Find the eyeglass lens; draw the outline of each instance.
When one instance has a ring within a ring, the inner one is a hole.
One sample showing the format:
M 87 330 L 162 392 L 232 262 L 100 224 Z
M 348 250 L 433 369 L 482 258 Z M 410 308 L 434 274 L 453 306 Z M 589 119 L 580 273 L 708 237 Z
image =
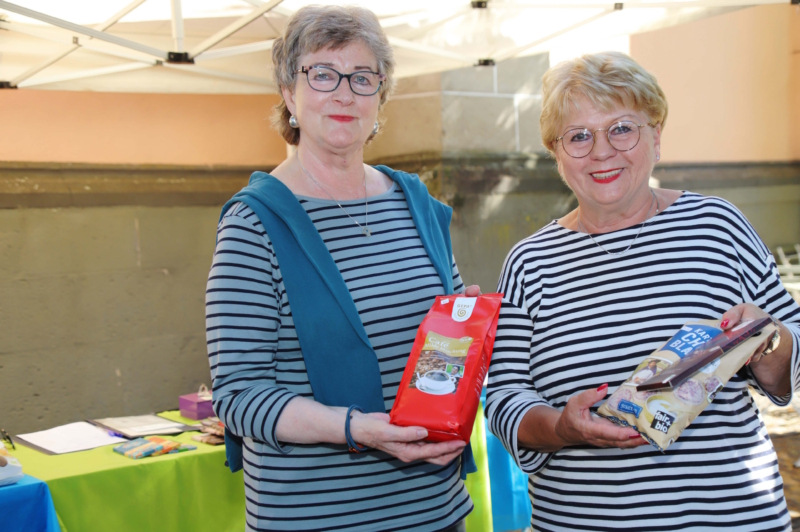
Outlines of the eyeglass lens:
M 628 151 L 634 148 L 638 144 L 640 137 L 640 128 L 636 123 L 628 121 L 622 121 L 612 125 L 605 130 L 608 140 L 612 147 L 619 151 Z M 567 131 L 562 138 L 563 149 L 572 157 L 579 158 L 587 156 L 591 151 L 595 142 L 595 137 L 594 133 L 584 128 L 578 128 Z
M 347 77 L 352 91 L 356 94 L 366 96 L 374 95 L 379 90 L 382 79 L 380 75 L 367 71 L 360 71 L 347 75 L 342 74 L 332 68 L 321 66 L 313 66 L 308 69 L 307 74 L 309 84 L 313 89 L 323 92 L 331 92 L 337 89 L 340 83 L 342 78 Z

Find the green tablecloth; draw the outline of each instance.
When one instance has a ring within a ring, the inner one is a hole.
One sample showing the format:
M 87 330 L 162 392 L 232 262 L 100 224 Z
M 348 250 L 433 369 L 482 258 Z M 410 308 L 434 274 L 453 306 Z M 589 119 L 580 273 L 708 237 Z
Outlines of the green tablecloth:
M 197 450 L 136 460 L 114 453 L 111 446 L 81 452 L 50 456 L 20 445 L 10 453 L 21 461 L 25 473 L 48 483 L 63 532 L 92 532 L 100 530 L 126 531 L 225 532 L 242 532 L 245 527 L 245 503 L 242 473 L 231 474 L 225 463 L 225 446 L 211 446 L 192 441 L 191 436 L 197 433 L 186 433 L 166 438 L 196 445 Z M 468 532 L 488 532 L 492 530 L 490 492 L 483 415 L 480 408 L 471 440 L 479 472 L 470 475 L 466 483 L 476 508 L 467 520 Z M 195 423 L 174 412 L 167 412 L 158 415 L 185 423 Z
M 224 446 L 211 446 L 191 441 L 192 432 L 166 438 L 196 445 L 197 450 L 136 460 L 114 453 L 111 446 L 80 452 L 54 456 L 49 456 L 20 445 L 10 453 L 21 461 L 25 473 L 46 482 L 50 489 L 56 510 L 64 532 L 111 530 L 116 532 L 133 531 L 241 532 L 245 526 L 244 486 L 241 472 L 232 475 L 225 465 Z M 180 418 L 174 415 L 164 417 Z

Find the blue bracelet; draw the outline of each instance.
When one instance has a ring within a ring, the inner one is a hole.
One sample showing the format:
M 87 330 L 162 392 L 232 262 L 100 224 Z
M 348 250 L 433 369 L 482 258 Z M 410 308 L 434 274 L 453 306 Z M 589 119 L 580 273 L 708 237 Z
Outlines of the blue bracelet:
M 345 435 L 348 446 L 349 451 L 355 453 L 359 453 L 367 450 L 369 448 L 365 446 L 359 446 L 353 439 L 350 430 L 351 415 L 354 410 L 356 410 L 363 413 L 363 411 L 358 405 L 353 405 L 348 408 L 346 416 L 345 427 Z

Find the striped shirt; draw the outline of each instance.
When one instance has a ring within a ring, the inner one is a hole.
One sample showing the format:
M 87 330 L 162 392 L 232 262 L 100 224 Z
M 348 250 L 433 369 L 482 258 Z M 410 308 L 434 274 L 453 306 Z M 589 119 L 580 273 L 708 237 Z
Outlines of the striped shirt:
M 541 453 L 520 447 L 517 440 L 521 418 L 532 407 L 545 404 L 561 410 L 573 394 L 609 383 L 609 397 L 647 355 L 659 347 L 688 320 L 717 319 L 734 304 L 753 302 L 789 327 L 794 339 L 790 373 L 794 390 L 800 386 L 800 309 L 782 287 L 772 256 L 740 211 L 722 199 L 685 192 L 675 203 L 648 221 L 633 247 L 622 256 L 607 255 L 588 236 L 551 223 L 518 244 L 508 254 L 498 288 L 505 294 L 489 376 L 487 411 L 491 431 L 497 435 L 525 473 L 529 474 L 529 491 L 533 505 L 532 528 L 541 531 L 672 531 L 676 530 L 783 531 L 791 528 L 775 451 L 748 390 L 748 383 L 760 391 L 757 381 L 736 375 L 664 454 L 648 445 L 628 450 L 587 446 L 569 447 L 554 453 Z M 635 226 L 594 237 L 608 251 L 623 251 L 642 226 Z M 788 403 L 792 394 L 770 398 L 780 405 Z
M 284 406 L 295 396 L 313 398 L 279 265 L 268 236 L 254 212 L 241 203 L 233 206 L 219 223 L 217 246 L 209 277 L 206 300 L 207 339 L 214 394 L 214 409 L 230 430 L 244 439 L 243 457 L 248 531 L 364 531 L 387 530 L 427 531 L 444 529 L 463 519 L 473 507 L 460 476 L 460 459 L 444 467 L 424 462 L 405 463 L 374 449 L 357 455 L 348 452 L 346 445 L 323 444 L 290 446 L 275 440 L 275 426 Z M 368 199 L 370 238 L 363 237 L 361 230 L 333 201 L 297 197 L 321 235 L 350 292 L 379 362 L 386 412 L 391 410 L 418 327 L 438 294 L 443 296 L 444 288 L 422 244 L 401 189 L 395 183 L 388 192 Z M 366 206 L 364 200 L 340 202 L 349 215 L 363 225 Z M 459 293 L 465 289 L 453 262 L 454 289 Z

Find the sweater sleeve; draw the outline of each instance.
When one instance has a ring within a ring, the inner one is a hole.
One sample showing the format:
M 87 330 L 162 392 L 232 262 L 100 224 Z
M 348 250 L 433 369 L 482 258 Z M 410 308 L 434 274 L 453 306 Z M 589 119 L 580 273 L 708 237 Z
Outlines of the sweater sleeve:
M 513 249 L 507 261 L 497 290 L 505 294 L 500 312 L 496 337 L 488 377 L 486 412 L 490 430 L 501 441 L 523 472 L 533 474 L 545 466 L 552 453 L 543 453 L 520 447 L 518 437 L 519 428 L 524 417 L 531 408 L 541 405 L 552 406 L 537 390 L 530 371 L 532 351 L 531 344 L 534 328 L 535 311 L 531 312 L 529 302 L 535 307 L 535 296 L 525 297 L 524 269 L 521 264 L 515 264 L 512 257 L 515 253 Z
M 789 331 L 791 338 L 782 338 L 782 341 L 792 341 L 792 349 L 790 363 L 787 369 L 791 375 L 791 390 L 787 395 L 775 396 L 764 390 L 748 366 L 747 371 L 749 383 L 757 392 L 769 398 L 775 405 L 784 406 L 790 403 L 794 392 L 800 389 L 800 308 L 782 284 L 773 256 L 756 235 L 756 240 L 746 238 L 746 232 L 741 241 L 745 244 L 739 251 L 742 268 L 742 284 L 744 288 L 744 301 L 753 303 L 776 319 L 781 321 Z M 755 234 L 753 229 L 747 224 L 748 228 Z
M 280 452 L 288 452 L 288 448 L 282 448 L 274 435 L 277 421 L 284 407 L 296 394 L 276 385 L 275 361 L 280 323 L 280 272 L 266 234 L 253 213 L 243 217 L 241 205 L 234 205 L 218 226 L 217 243 L 206 290 L 206 316 L 207 344 L 213 390 L 213 407 L 218 416 L 233 434 L 265 442 Z

